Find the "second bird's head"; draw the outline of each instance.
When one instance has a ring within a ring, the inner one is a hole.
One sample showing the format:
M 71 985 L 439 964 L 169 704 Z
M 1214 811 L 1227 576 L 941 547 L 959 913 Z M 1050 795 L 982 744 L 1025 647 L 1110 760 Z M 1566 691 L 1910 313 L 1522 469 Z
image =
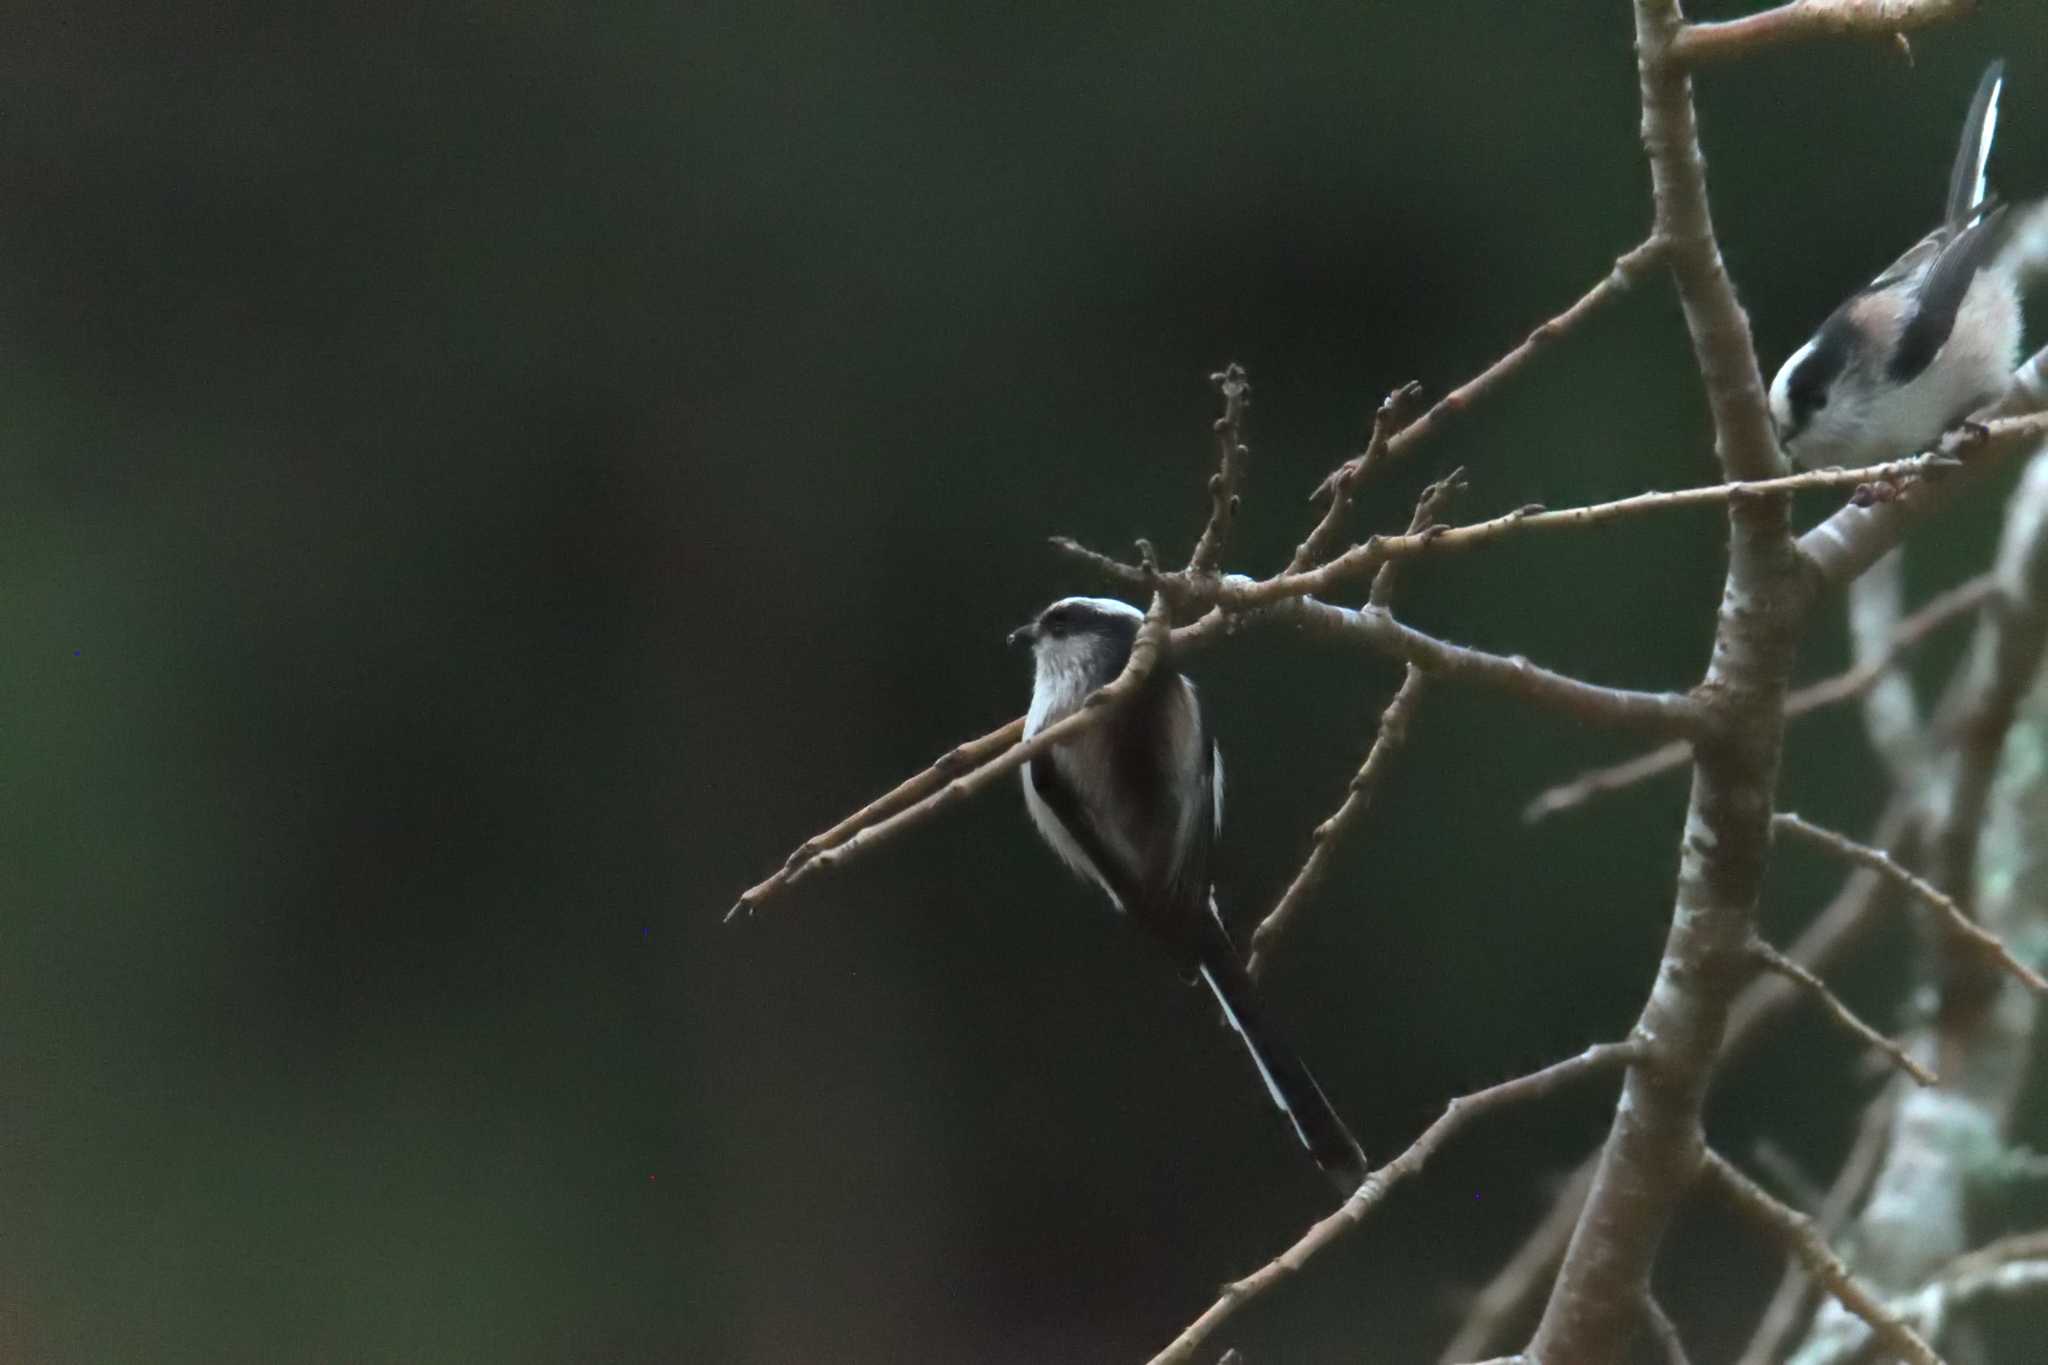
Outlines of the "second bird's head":
M 1120 670 L 1143 621 L 1143 612 L 1120 600 L 1095 597 L 1066 597 L 1051 603 L 1030 623 L 1011 632 L 1007 640 L 1014 647 L 1029 647 L 1042 670 L 1072 668 L 1097 671 L 1111 659 Z

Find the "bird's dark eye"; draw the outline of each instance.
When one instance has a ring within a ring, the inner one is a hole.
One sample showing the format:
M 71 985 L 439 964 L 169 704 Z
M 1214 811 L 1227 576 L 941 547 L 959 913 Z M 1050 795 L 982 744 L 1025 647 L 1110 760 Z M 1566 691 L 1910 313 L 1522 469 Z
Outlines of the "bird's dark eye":
M 1062 608 L 1047 612 L 1041 620 L 1041 631 L 1052 638 L 1063 638 L 1068 632 L 1072 623 L 1072 613 Z
M 1817 411 L 1826 405 L 1831 377 L 1823 365 L 1815 363 L 1818 357 L 1810 357 L 1795 370 L 1786 388 L 1795 427 L 1802 426 Z
M 1787 397 L 1791 412 L 1791 432 L 1781 433 L 1781 439 L 1803 429 L 1815 414 L 1827 405 L 1834 384 L 1847 368 L 1856 335 L 1845 310 L 1838 310 L 1816 335 L 1810 349 L 1787 380 Z

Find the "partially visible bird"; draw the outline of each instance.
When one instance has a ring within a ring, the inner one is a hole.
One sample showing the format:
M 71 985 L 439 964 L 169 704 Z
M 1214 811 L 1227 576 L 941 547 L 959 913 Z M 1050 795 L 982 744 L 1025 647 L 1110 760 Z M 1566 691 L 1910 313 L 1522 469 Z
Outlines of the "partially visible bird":
M 2005 65 L 2000 59 L 1988 65 L 1971 104 L 1951 173 L 1944 221 L 1831 314 L 1813 336 L 1784 362 L 1770 388 L 1769 405 L 1779 440 L 1787 455 L 1806 467 L 1857 467 L 1904 457 L 1932 446 L 1942 434 L 2005 393 L 2019 359 L 2022 330 L 2021 288 L 2048 250 L 2048 204 L 2008 205 L 1988 196 L 1986 172 L 1997 128 Z

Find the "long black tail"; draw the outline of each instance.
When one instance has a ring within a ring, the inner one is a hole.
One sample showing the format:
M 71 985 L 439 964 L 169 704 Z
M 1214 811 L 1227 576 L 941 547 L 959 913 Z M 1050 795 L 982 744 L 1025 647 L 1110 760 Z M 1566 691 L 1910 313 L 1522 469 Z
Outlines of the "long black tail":
M 1197 959 L 1199 973 L 1216 997 L 1226 1019 L 1243 1039 L 1271 1098 L 1291 1124 L 1312 1158 L 1346 1197 L 1361 1185 L 1369 1168 L 1363 1152 L 1295 1051 L 1268 1025 L 1253 985 L 1226 935 L 1206 935 Z

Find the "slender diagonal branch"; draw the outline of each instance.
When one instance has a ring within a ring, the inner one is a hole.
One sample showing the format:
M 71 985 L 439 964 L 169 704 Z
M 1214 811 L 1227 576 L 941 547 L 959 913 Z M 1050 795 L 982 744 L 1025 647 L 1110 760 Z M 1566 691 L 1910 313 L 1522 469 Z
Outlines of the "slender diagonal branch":
M 1580 1054 L 1530 1074 L 1450 1101 L 1443 1114 L 1401 1154 L 1370 1173 L 1360 1187 L 1334 1212 L 1317 1222 L 1292 1246 L 1257 1271 L 1226 1286 L 1215 1303 L 1151 1360 L 1151 1365 L 1169 1365 L 1189 1361 L 1222 1324 L 1248 1302 L 1299 1271 L 1311 1258 L 1364 1220 L 1396 1184 L 1417 1173 L 1437 1150 L 1464 1124 L 1488 1111 L 1539 1097 L 1571 1081 L 1638 1061 L 1644 1049 L 1639 1043 L 1630 1041 L 1591 1046 Z
M 2020 1261 L 2048 1260 L 2048 1230 L 2036 1230 L 2000 1238 L 1957 1258 L 1938 1272 L 1936 1279 L 1958 1279 L 1998 1266 Z
M 1615 688 L 1588 682 L 1539 666 L 1520 656 L 1505 656 L 1447 642 L 1400 622 L 1382 607 L 1348 608 L 1306 598 L 1275 604 L 1259 615 L 1263 621 L 1292 623 L 1329 638 L 1356 643 L 1448 679 L 1487 687 L 1588 723 L 1660 735 L 1700 735 L 1708 719 L 1703 707 L 1687 694 Z
M 1282 896 L 1252 933 L 1247 971 L 1257 978 L 1279 937 L 1311 893 L 1323 882 L 1336 845 L 1345 832 L 1370 804 L 1394 755 L 1405 742 L 1408 726 L 1426 687 L 1426 673 L 1412 664 L 1405 670 L 1402 684 L 1381 715 L 1378 732 L 1361 767 L 1348 784 L 1344 800 L 1332 814 L 1314 828 L 1311 851 Z
M 1790 692 L 1783 711 L 1788 720 L 1860 697 L 1895 665 L 1944 626 L 1980 608 L 1996 586 L 1993 575 L 1984 573 L 1937 595 L 1901 621 L 1883 651 L 1842 672 Z M 1577 807 L 1597 797 L 1618 791 L 1686 765 L 1691 757 L 1690 745 L 1673 742 L 1619 763 L 1595 769 L 1539 793 L 1523 810 L 1524 822 L 1535 823 Z
M 1813 845 L 1885 877 L 1942 916 L 1947 931 L 1954 940 L 1969 947 L 2037 993 L 2048 993 L 2048 980 L 2014 955 L 2000 938 L 1968 918 L 1954 899 L 1908 869 L 1882 850 L 1870 847 L 1790 813 L 1778 813 L 1772 818 L 1773 831 L 1793 834 Z
M 1780 1203 L 1714 1151 L 1706 1149 L 1700 1171 L 1730 1199 L 1732 1203 L 1798 1257 L 1810 1275 L 1851 1312 L 1866 1323 L 1874 1335 L 1902 1359 L 1917 1365 L 1942 1365 L 1940 1358 L 1914 1330 L 1856 1278 L 1815 1230 L 1811 1219 Z
M 1382 710 L 1376 734 L 1363 763 L 1348 785 L 1341 806 L 1314 829 L 1311 851 L 1277 903 L 1252 934 L 1247 972 L 1257 978 L 1279 934 L 1326 874 L 1337 841 L 1370 804 L 1396 751 L 1405 743 L 1408 728 L 1427 685 L 1427 676 L 1417 665 L 1408 664 L 1395 695 Z M 1433 524 L 1465 487 L 1460 469 L 1424 489 L 1411 518 L 1411 532 Z M 1389 606 L 1398 577 L 1398 564 L 1383 564 L 1373 583 L 1370 602 L 1381 609 Z M 1382 408 L 1383 420 L 1397 399 L 1390 398 Z
M 1787 699 L 1786 712 L 1790 718 L 1861 696 L 1888 670 L 1944 626 L 1977 610 L 1989 597 L 1996 583 L 1992 575 L 1988 573 L 1973 577 L 1928 599 L 1923 605 L 1899 621 L 1882 647 L 1858 664 L 1831 677 L 1792 691 Z
M 1916 1293 L 1887 1301 L 1886 1308 L 1902 1319 L 1918 1324 L 1931 1335 L 1939 1330 L 1951 1312 L 1968 1306 L 1980 1299 L 2048 1292 L 2048 1258 L 2005 1262 L 1935 1281 Z
M 1781 43 L 1827 37 L 1862 37 L 1886 39 L 1916 29 L 1960 18 L 1974 10 L 1974 0 L 1796 0 L 1769 10 L 1722 22 L 1688 24 L 1677 34 L 1671 49 L 1678 60 L 1695 65 L 1750 55 Z
M 1859 1018 L 1827 986 L 1819 977 L 1762 939 L 1751 939 L 1748 951 L 1758 964 L 1789 979 L 1815 998 L 1834 1021 L 1864 1044 L 1883 1052 L 1899 1068 L 1921 1085 L 1935 1085 L 1940 1080 L 1933 1072 L 1912 1057 L 1898 1042 L 1883 1035 Z
M 1221 609 L 1225 618 L 1243 624 L 1291 624 L 1332 639 L 1356 643 L 1438 675 L 1493 688 L 1589 723 L 1669 737 L 1703 735 L 1707 718 L 1705 708 L 1688 694 L 1615 688 L 1581 680 L 1534 664 L 1520 656 L 1501 655 L 1448 642 L 1404 624 L 1383 607 L 1345 608 L 1308 596 L 1267 592 L 1268 585 L 1245 577 L 1156 574 L 1152 584 L 1182 609 Z M 1061 538 L 1052 543 L 1122 582 L 1144 574 Z
M 1429 525 L 1398 535 L 1375 536 L 1314 567 L 1301 567 L 1319 546 L 1315 535 L 1303 544 L 1287 571 L 1262 580 L 1241 580 L 1220 588 L 1208 576 L 1191 572 L 1165 575 L 1159 582 L 1180 601 L 1215 601 L 1240 611 L 1297 596 L 1324 596 L 1377 572 L 1384 565 L 1413 557 L 1468 551 L 1525 532 L 1587 529 L 1638 516 L 1676 510 L 1720 506 L 1804 491 L 1866 487 L 1911 479 L 1918 488 L 1966 466 L 1951 453 L 1930 452 L 1859 469 L 1829 468 L 1767 478 L 1644 493 L 1604 503 L 1561 509 L 1525 506 L 1489 519 L 1461 526 Z M 1064 537 L 1054 537 L 1054 547 L 1127 586 L 1140 587 L 1153 581 L 1144 567 L 1104 556 Z
M 842 844 L 853 835 L 932 794 L 950 780 L 1004 752 L 1022 738 L 1025 721 L 1021 715 L 988 734 L 954 747 L 932 764 L 798 847 L 775 873 L 743 892 L 725 918 L 729 920 L 742 912 L 751 913 L 761 903 L 797 879 L 804 866 L 819 853 Z
M 1598 1155 L 1582 1161 L 1558 1186 L 1552 1206 L 1499 1272 L 1478 1292 L 1463 1323 L 1438 1356 L 1438 1365 L 1462 1365 L 1506 1335 L 1512 1325 L 1526 1316 L 1550 1285 L 1589 1195 Z
M 1115 705 L 1136 691 L 1155 668 L 1165 648 L 1169 630 L 1165 596 L 1156 594 L 1122 672 L 1112 681 L 1088 696 L 1075 712 L 1025 740 L 1015 743 L 962 775 L 955 776 L 911 804 L 862 829 L 835 846 L 821 850 L 788 874 L 785 885 L 813 871 L 834 867 L 911 826 L 990 787 L 993 783 L 1050 749 L 1101 722 Z
M 1581 324 L 1606 302 L 1625 292 L 1653 268 L 1663 254 L 1662 245 L 1654 236 L 1619 257 L 1606 276 L 1561 313 L 1535 328 L 1523 342 L 1503 355 L 1475 377 L 1450 392 L 1390 441 L 1384 454 L 1387 461 L 1398 459 L 1428 437 L 1441 423 L 1464 410 L 1529 361 L 1531 357 Z M 1353 480 L 1367 466 L 1369 452 L 1339 467 L 1319 485 L 1313 496 L 1324 496 L 1349 471 Z
M 1421 402 L 1422 386 L 1412 381 L 1391 392 L 1377 409 L 1366 451 L 1331 474 L 1325 485 L 1331 495 L 1322 517 L 1294 553 L 1284 572 L 1291 574 L 1307 569 L 1329 555 L 1340 538 L 1342 523 L 1357 488 L 1383 462 L 1392 439 L 1414 419 Z
M 1814 1214 L 1817 1234 L 1832 1242 L 1853 1212 L 1875 1175 L 1886 1148 L 1898 1087 L 1892 1086 L 1866 1110 L 1847 1159 Z M 1784 1359 L 1786 1341 L 1811 1311 L 1812 1284 L 1798 1258 L 1788 1253 L 1778 1286 L 1739 1361 L 1739 1365 L 1775 1365 Z
M 1442 478 L 1428 485 L 1420 496 L 1411 518 L 1407 534 L 1418 535 L 1439 527 L 1457 498 L 1468 490 L 1464 467 L 1458 467 Z M 1394 590 L 1401 577 L 1402 561 L 1391 560 L 1380 566 L 1374 576 L 1368 598 L 1370 605 L 1380 608 L 1391 607 Z

